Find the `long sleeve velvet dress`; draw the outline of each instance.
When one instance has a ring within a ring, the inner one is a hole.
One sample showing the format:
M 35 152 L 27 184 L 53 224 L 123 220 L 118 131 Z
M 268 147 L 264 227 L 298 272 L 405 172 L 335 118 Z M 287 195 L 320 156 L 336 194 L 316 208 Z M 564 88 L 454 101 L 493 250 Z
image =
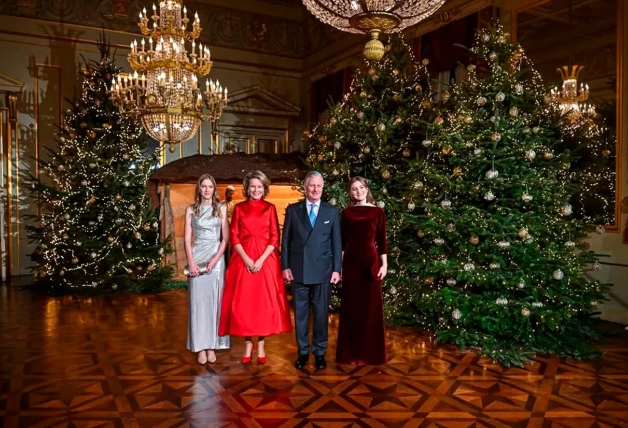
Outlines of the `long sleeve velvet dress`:
M 341 299 L 336 361 L 340 363 L 370 364 L 375 365 L 383 364 L 387 361 L 383 312 L 382 281 L 376 278 L 381 262 L 380 256 L 388 253 L 386 234 L 386 214 L 381 208 L 370 206 L 353 206 L 343 210 L 341 218 L 341 229 L 344 255 L 343 259 Z

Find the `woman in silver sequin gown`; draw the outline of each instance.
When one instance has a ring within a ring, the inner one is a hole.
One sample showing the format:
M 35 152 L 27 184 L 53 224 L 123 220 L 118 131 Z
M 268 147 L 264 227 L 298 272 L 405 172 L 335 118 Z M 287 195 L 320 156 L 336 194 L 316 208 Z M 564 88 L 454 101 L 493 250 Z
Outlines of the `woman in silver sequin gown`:
M 209 174 L 204 174 L 197 181 L 195 203 L 186 209 L 184 242 L 188 265 L 188 285 L 189 305 L 187 347 L 191 352 L 198 352 L 198 364 L 212 363 L 216 361 L 215 350 L 230 348 L 230 336 L 218 336 L 218 329 L 225 274 L 224 253 L 229 239 L 229 227 L 225 205 L 219 203 L 215 180 Z

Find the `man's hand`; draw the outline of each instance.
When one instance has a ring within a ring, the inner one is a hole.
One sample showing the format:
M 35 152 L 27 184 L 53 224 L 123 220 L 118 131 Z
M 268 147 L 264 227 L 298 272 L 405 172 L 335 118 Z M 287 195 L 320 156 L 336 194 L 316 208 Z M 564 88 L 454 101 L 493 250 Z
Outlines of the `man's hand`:
M 293 281 L 294 279 L 291 269 L 286 269 L 284 270 L 283 271 L 283 279 L 286 281 Z
M 340 280 L 340 274 L 337 272 L 333 272 L 331 278 L 330 282 L 333 284 L 337 284 Z

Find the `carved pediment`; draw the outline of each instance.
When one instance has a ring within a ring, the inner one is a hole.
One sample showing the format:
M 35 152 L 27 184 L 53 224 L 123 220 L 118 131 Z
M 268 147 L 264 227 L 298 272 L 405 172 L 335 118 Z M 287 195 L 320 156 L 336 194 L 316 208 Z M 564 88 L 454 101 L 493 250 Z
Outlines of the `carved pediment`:
M 24 85 L 24 83 L 16 78 L 7 74 L 0 72 L 0 92 L 17 92 L 21 91 L 21 90 Z
M 224 111 L 235 113 L 242 113 L 254 115 L 261 115 L 291 117 L 298 117 L 300 113 L 301 108 L 294 104 L 285 100 L 276 94 L 259 86 L 253 86 L 230 94 L 228 100 L 228 104 Z

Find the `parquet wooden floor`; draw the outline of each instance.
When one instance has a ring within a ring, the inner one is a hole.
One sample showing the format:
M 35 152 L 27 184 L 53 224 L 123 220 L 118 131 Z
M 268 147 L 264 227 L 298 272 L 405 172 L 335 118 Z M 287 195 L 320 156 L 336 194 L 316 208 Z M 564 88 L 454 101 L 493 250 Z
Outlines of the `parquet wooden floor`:
M 472 354 L 459 352 L 450 347 L 434 346 L 428 335 L 421 335 L 409 329 L 388 329 L 389 365 L 359 367 L 335 364 L 333 360 L 337 320 L 332 316 L 330 331 L 329 368 L 318 372 L 311 366 L 300 372 L 293 367 L 296 349 L 292 334 L 272 337 L 267 340 L 268 364 L 244 366 L 239 361 L 243 346 L 242 339 L 234 338 L 232 350 L 218 353 L 218 362 L 201 368 L 185 347 L 187 306 L 185 290 L 141 297 L 136 295 L 89 298 L 51 298 L 15 288 L 0 287 L 0 426 L 8 427 L 441 427 L 628 427 L 628 338 L 625 332 L 602 347 L 606 354 L 591 362 L 539 357 L 525 368 L 504 369 Z

